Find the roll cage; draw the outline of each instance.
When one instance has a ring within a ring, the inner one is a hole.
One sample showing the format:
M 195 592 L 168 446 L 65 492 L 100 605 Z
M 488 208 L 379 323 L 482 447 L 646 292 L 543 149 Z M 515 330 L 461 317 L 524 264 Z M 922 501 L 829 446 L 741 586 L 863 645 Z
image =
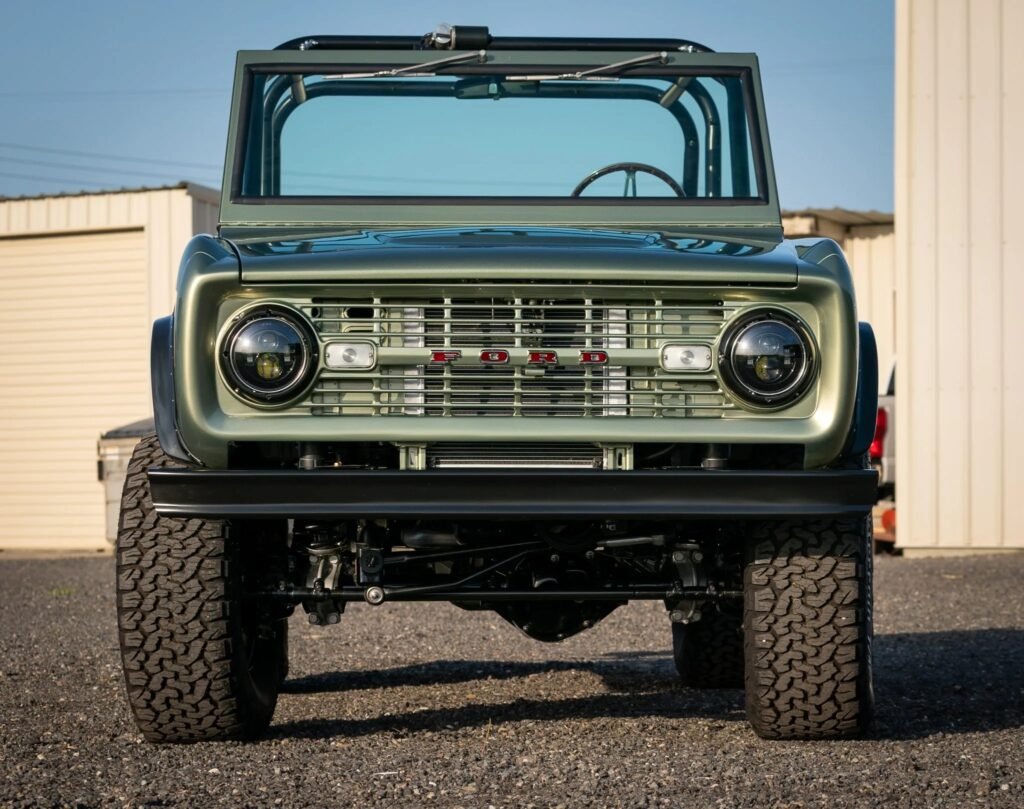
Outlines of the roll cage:
M 472 48 L 490 48 L 496 50 L 518 50 L 621 51 L 672 50 L 710 53 L 714 52 L 711 48 L 691 40 L 672 38 L 623 38 L 617 37 L 595 38 L 567 37 L 493 37 L 486 26 L 441 26 L 436 30 L 420 37 L 402 36 L 364 36 L 316 35 L 294 38 L 278 45 L 275 50 L 410 50 Z M 447 29 L 449 38 L 445 41 L 443 29 Z

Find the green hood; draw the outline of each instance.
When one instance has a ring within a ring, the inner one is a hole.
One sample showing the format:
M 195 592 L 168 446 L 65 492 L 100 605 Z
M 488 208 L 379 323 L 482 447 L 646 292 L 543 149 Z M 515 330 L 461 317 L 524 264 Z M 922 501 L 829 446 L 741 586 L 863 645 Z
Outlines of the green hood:
M 460 279 L 617 281 L 772 286 L 796 285 L 798 257 L 792 245 L 785 242 L 726 241 L 721 237 L 703 238 L 667 237 L 659 233 L 534 227 L 530 228 L 475 228 L 380 231 L 276 241 L 247 241 L 235 243 L 241 263 L 241 281 L 249 283 Z

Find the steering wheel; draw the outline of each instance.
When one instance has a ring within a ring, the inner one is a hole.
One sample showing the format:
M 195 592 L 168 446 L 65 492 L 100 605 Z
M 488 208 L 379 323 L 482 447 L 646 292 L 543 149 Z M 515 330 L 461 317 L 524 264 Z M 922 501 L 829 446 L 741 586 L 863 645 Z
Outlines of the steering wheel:
M 681 186 L 668 174 L 654 166 L 648 164 L 632 162 L 621 162 L 606 166 L 595 171 L 583 179 L 570 194 L 574 197 L 579 197 L 583 190 L 600 178 L 612 173 L 623 172 L 627 175 L 622 197 L 637 196 L 636 176 L 637 172 L 647 173 L 667 184 L 678 197 L 684 197 L 685 193 Z

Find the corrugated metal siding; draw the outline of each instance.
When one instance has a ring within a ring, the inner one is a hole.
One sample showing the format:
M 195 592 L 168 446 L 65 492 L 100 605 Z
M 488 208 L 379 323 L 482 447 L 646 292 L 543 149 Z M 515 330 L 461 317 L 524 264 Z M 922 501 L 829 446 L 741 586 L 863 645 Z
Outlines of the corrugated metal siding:
M 862 212 L 840 209 L 808 209 L 784 214 L 783 225 L 787 238 L 824 237 L 835 239 L 843 249 L 851 268 L 854 280 L 857 301 L 858 319 L 871 323 L 876 336 L 881 371 L 879 382 L 880 393 L 885 391 L 895 355 L 896 282 L 895 241 L 892 215 L 872 211 Z
M 896 341 L 900 370 L 897 410 L 899 543 L 903 547 L 978 548 L 1024 547 L 1024 473 L 1018 459 L 1024 454 L 1024 388 L 1015 366 L 1017 346 L 1024 345 L 1024 283 L 1013 235 L 1024 213 L 1019 191 L 1024 181 L 1024 160 L 1017 145 L 1024 122 L 1024 54 L 1013 39 L 1024 24 L 1024 3 L 1009 0 L 897 0 L 896 133 L 897 298 Z
M 193 200 L 193 227 L 195 233 L 216 234 L 219 220 L 219 203 L 217 199 L 209 199 L 194 195 Z
M 858 319 L 871 323 L 876 336 L 880 368 L 880 392 L 885 389 L 896 350 L 895 326 L 896 314 L 895 287 L 895 239 L 892 226 L 859 226 L 851 229 L 842 244 L 853 275 L 857 301 Z
M 0 377 L 5 381 L 0 396 L 0 497 L 3 501 L 0 546 L 98 546 L 104 535 L 104 509 L 101 485 L 97 482 L 96 441 L 101 432 L 144 415 L 151 404 L 147 381 L 146 324 L 143 317 L 146 304 L 145 241 L 142 229 L 111 233 L 0 240 Z
M 182 248 L 192 234 L 209 226 L 209 195 L 186 187 L 166 190 L 0 201 L 0 346 L 0 379 L 6 380 L 0 395 L 0 500 L 0 548 L 104 548 L 104 493 L 96 470 L 96 443 L 101 433 L 152 414 L 149 387 L 149 338 L 152 320 L 172 311 L 175 279 Z

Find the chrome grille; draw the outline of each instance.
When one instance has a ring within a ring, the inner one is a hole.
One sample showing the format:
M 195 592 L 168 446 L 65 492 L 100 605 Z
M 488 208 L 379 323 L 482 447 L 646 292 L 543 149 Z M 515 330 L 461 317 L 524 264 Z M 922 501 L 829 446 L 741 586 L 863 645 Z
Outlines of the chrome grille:
M 714 340 L 731 314 L 732 307 L 719 303 L 648 300 L 581 299 L 558 295 L 549 297 L 452 297 L 427 299 L 317 300 L 303 307 L 324 339 L 343 337 L 373 339 L 381 347 L 379 366 L 370 373 L 325 371 L 301 406 L 313 415 L 433 416 L 678 417 L 719 417 L 731 406 L 713 374 L 667 374 L 658 367 L 658 351 L 666 339 Z M 477 363 L 431 364 L 428 359 L 430 349 L 465 349 L 469 360 L 477 349 L 561 349 L 567 354 L 586 349 L 650 351 L 650 356 L 613 366 L 586 366 L 569 363 L 543 369 L 522 364 L 486 365 Z M 422 360 L 409 360 L 416 350 L 422 350 Z

